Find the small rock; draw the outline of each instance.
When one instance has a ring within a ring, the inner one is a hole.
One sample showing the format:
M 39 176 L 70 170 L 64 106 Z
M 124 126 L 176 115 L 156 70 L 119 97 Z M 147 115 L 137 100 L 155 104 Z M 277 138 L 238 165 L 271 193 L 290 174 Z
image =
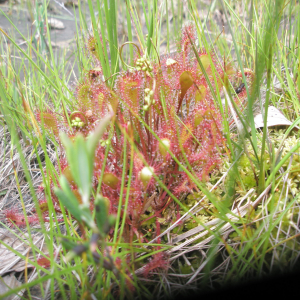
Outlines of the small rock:
M 73 5 L 76 7 L 78 7 L 78 1 L 76 0 L 70 0 L 66 2 L 65 5 L 67 7 L 73 7 Z
M 63 22 L 60 21 L 54 18 L 49 18 L 48 20 L 48 24 L 49 24 L 51 29 L 57 29 L 61 30 L 65 29 L 65 27 L 63 23 Z

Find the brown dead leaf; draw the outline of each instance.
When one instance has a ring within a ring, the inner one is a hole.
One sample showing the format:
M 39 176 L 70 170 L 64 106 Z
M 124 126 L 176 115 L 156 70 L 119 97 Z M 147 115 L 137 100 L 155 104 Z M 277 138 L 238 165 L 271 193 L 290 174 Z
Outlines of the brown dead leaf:
M 19 256 L 12 252 L 11 250 L 1 243 L 0 244 L 0 277 L 6 273 L 13 271 L 20 272 L 24 270 L 26 266 L 26 261 Z M 0 229 L 0 240 L 4 242 L 8 246 L 12 248 L 25 257 L 29 252 L 29 259 L 33 260 L 32 251 L 31 252 L 30 242 L 27 234 L 23 234 L 22 238 L 26 243 L 6 229 Z M 34 245 L 40 249 L 42 245 L 42 236 L 33 237 L 33 241 Z M 46 254 L 46 247 L 47 246 L 43 245 L 42 250 Z M 27 268 L 33 268 L 34 266 L 30 264 L 27 264 Z
M 289 126 L 293 123 L 287 119 L 278 109 L 273 106 L 270 106 L 268 109 L 267 123 L 267 127 L 278 126 L 287 125 L 285 126 Z M 264 117 L 262 113 L 259 114 L 254 117 L 255 127 L 258 128 L 264 127 L 264 122 L 263 117 Z M 296 128 L 298 128 L 297 125 Z
M 25 289 L 19 292 L 18 295 L 21 296 L 20 297 L 16 296 L 17 294 L 14 294 L 7 297 L 3 298 L 1 296 L 10 290 L 20 286 L 22 284 L 21 282 L 17 280 L 15 276 L 11 274 L 3 277 L 0 277 L 0 298 L 4 300 L 21 299 L 21 297 L 22 296 L 25 290 Z

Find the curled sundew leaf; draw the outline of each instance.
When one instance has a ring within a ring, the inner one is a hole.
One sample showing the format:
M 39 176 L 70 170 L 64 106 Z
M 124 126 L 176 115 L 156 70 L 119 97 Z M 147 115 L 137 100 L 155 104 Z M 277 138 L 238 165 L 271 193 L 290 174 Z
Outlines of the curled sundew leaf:
M 127 42 L 123 43 L 119 49 L 120 58 L 123 64 L 128 68 L 134 68 L 130 66 L 126 63 L 125 62 L 123 59 L 122 55 L 123 49 L 125 45 L 131 45 L 135 47 L 136 48 L 139 55 L 141 58 L 142 54 L 141 51 L 137 44 L 133 42 Z
M 182 72 L 179 79 L 181 88 L 181 93 L 179 97 L 179 103 L 177 111 L 177 113 L 179 112 L 183 99 L 188 89 L 193 85 L 194 81 L 190 72 L 189 71 L 186 71 Z
M 104 183 L 110 187 L 114 189 L 116 189 L 118 185 L 119 180 L 114 174 L 110 173 L 105 173 L 103 176 L 103 180 L 102 178 L 103 183 Z
M 69 117 L 71 121 L 75 119 L 76 117 L 80 118 L 82 122 L 86 123 L 86 119 L 84 114 L 82 112 L 78 111 L 75 111 L 71 113 L 70 117 Z
M 71 126 L 78 127 L 82 127 L 86 125 L 87 121 L 85 116 L 82 112 L 78 111 L 75 111 L 71 113 L 70 117 L 69 117 L 71 122 Z

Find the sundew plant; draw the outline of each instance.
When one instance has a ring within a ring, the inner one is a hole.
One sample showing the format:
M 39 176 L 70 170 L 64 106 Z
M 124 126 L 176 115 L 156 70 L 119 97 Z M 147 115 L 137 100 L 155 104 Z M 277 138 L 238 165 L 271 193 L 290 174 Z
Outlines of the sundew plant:
M 197 182 L 206 182 L 211 172 L 218 168 L 227 150 L 222 133 L 222 122 L 219 109 L 213 99 L 207 80 L 213 83 L 214 88 L 221 88 L 224 75 L 223 68 L 217 64 L 213 56 L 200 49 L 194 54 L 192 46 L 195 42 L 196 33 L 192 24 L 183 28 L 181 42 L 181 51 L 172 56 L 166 56 L 158 62 L 151 61 L 139 48 L 133 66 L 116 76 L 112 89 L 103 80 L 102 68 L 97 55 L 95 37 L 90 37 L 87 46 L 95 62 L 94 68 L 86 71 L 86 75 L 76 87 L 76 103 L 73 110 L 68 110 L 68 116 L 62 117 L 51 111 L 39 111 L 36 119 L 58 138 L 58 131 L 65 131 L 71 140 L 77 133 L 86 137 L 93 131 L 99 120 L 113 111 L 114 117 L 99 143 L 95 153 L 92 183 L 93 191 L 99 193 L 109 201 L 111 214 L 116 214 L 120 206 L 119 216 L 125 220 L 126 226 L 123 233 L 125 240 L 130 241 L 137 238 L 141 241 L 145 241 L 142 227 L 150 218 L 156 220 L 156 235 L 160 234 L 159 219 L 172 208 L 173 212 L 168 222 L 175 222 L 179 213 L 180 203 L 178 199 L 198 189 Z M 60 160 L 61 171 L 67 179 L 80 204 L 82 199 L 63 154 Z M 215 81 L 212 75 L 211 64 L 217 69 Z M 91 209 L 93 209 L 93 196 L 90 197 Z M 53 192 L 53 201 L 58 201 Z M 205 78 L 203 71 L 207 74 Z
M 72 7 L 76 24 L 75 60 L 80 73 L 74 82 L 68 82 L 66 52 L 61 56 L 62 62 L 54 54 L 48 21 L 46 1 L 33 7 L 29 2 L 26 7 L 36 19 L 35 26 L 39 36 L 21 37 L 27 42 L 25 51 L 15 39 L 0 28 L 7 44 L 0 65 L 0 120 L 3 127 L 3 179 L 7 180 L 14 174 L 16 189 L 20 197 L 19 203 L 1 206 L 1 228 L 5 234 L 0 244 L 24 261 L 21 278 L 23 284 L 7 292 L 3 296 L 24 292 L 30 297 L 34 286 L 39 286 L 43 297 L 67 299 L 102 299 L 157 298 L 184 292 L 184 288 L 214 288 L 243 279 L 267 274 L 278 268 L 291 266 L 296 262 L 299 250 L 299 150 L 297 131 L 299 104 L 299 49 L 290 29 L 285 34 L 285 42 L 277 38 L 281 18 L 291 18 L 300 3 L 247 1 L 243 6 L 235 1 L 210 1 L 206 18 L 199 14 L 199 1 L 78 1 L 78 8 Z M 287 130 L 268 129 L 267 111 L 271 105 L 280 108 L 293 123 Z M 20 253 L 5 239 L 10 234 L 30 248 Z M 221 20 L 227 27 L 220 31 L 214 20 L 217 11 L 222 16 Z M 253 117 L 261 112 L 264 126 L 257 127 Z M 12 60 L 22 57 L 20 70 L 16 71 Z M 33 184 L 32 173 L 38 171 L 40 181 Z M 29 202 L 25 198 L 22 184 L 28 186 Z M 290 28 L 297 28 L 295 35 L 299 36 L 299 19 Z M 7 189 L 0 187 L 0 197 L 9 193 Z M 0 271 L 0 275 L 12 270 L 5 266 Z M 128 35 L 119 38 L 121 27 Z M 176 51 L 170 51 L 170 42 L 175 43 Z M 165 45 L 165 55 L 160 48 Z

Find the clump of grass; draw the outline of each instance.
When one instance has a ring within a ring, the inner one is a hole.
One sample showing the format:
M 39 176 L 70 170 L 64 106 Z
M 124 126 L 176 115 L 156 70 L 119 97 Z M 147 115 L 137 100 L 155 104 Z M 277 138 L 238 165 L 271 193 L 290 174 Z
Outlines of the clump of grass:
M 197 33 L 191 23 L 184 27 L 181 42 L 182 50 L 172 57 L 166 57 L 157 63 L 148 59 L 136 45 L 138 52 L 131 70 L 119 74 L 112 89 L 103 80 L 102 67 L 98 59 L 96 38 L 90 36 L 87 46 L 92 56 L 96 61 L 93 69 L 86 72 L 86 76 L 76 88 L 77 105 L 63 117 L 48 109 L 36 113 L 37 121 L 52 134 L 58 139 L 59 130 L 65 131 L 69 136 L 62 139 L 66 149 L 67 161 L 64 154 L 61 155 L 60 164 L 61 179 L 59 180 L 61 189 L 55 187 L 55 178 L 51 178 L 50 189 L 53 206 L 57 207 L 62 202 L 80 225 L 82 242 L 80 246 L 73 245 L 73 252 L 80 256 L 89 249 L 93 247 L 92 256 L 99 255 L 94 248 L 101 245 L 96 243 L 97 237 L 104 239 L 103 233 L 110 235 L 105 242 L 128 242 L 131 246 L 136 238 L 141 243 L 160 235 L 160 226 L 167 221 L 174 222 L 180 217 L 179 206 L 183 207 L 179 200 L 203 186 L 200 182 L 207 181 L 211 172 L 220 165 L 222 156 L 226 155 L 219 110 L 215 105 L 208 84 L 213 68 L 218 72 L 218 86 L 223 85 L 224 71 L 206 51 L 200 49 L 196 53 L 198 64 L 193 50 Z M 107 131 L 102 130 L 100 143 L 91 153 L 88 143 L 85 150 L 83 138 L 87 138 L 87 142 L 95 140 L 90 134 L 98 127 L 97 123 L 112 111 L 114 115 L 114 122 Z M 106 218 L 106 214 L 96 205 L 99 197 L 105 198 L 108 206 L 107 213 L 118 215 L 114 231 L 103 222 L 106 229 L 100 228 L 100 218 Z M 144 276 L 154 269 L 167 266 L 166 257 L 159 252 L 144 267 Z M 112 260 L 105 268 L 111 271 L 115 270 Z M 93 230 L 94 234 L 90 238 L 87 229 Z M 110 255 L 106 248 L 101 248 L 106 252 L 106 256 Z M 70 243 L 63 242 L 69 250 Z M 93 214 L 98 221 L 93 223 Z M 125 258 L 131 260 L 131 253 Z M 46 206 L 43 213 L 49 212 Z M 159 251 L 161 246 L 156 246 Z

